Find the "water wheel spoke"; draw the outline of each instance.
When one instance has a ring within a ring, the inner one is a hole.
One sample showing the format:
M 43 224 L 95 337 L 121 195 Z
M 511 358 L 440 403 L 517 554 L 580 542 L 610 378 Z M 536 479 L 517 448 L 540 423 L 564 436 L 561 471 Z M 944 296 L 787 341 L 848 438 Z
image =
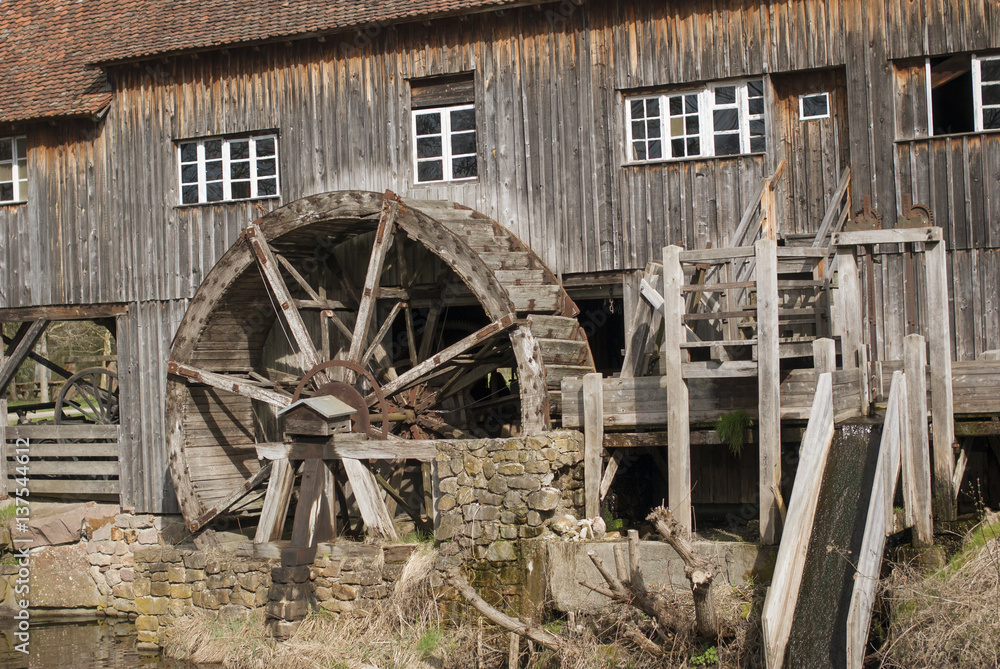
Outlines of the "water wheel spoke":
M 258 400 L 280 408 L 286 407 L 291 401 L 291 397 L 281 392 L 259 386 L 251 380 L 231 375 L 212 372 L 188 365 L 171 362 L 168 369 L 170 373 L 185 377 L 191 382 L 195 382 L 231 392 L 254 400 Z
M 514 317 L 509 315 L 491 323 L 443 350 L 400 375 L 394 380 L 383 386 L 383 392 L 387 395 L 393 395 L 411 386 L 423 381 L 430 376 L 440 374 L 440 369 L 457 357 L 473 348 L 482 344 L 491 338 L 506 331 L 515 323 Z
M 371 255 L 362 291 L 350 349 L 347 358 L 351 362 L 361 362 L 371 322 L 374 315 L 378 284 L 384 267 L 388 250 L 393 241 L 392 230 L 399 204 L 395 198 L 385 198 L 379 220 Z
M 252 222 L 244 233 L 251 247 L 258 266 L 276 301 L 276 307 L 284 317 L 298 348 L 299 365 L 304 373 L 321 362 L 320 356 L 290 293 L 279 269 L 279 264 L 259 227 Z M 329 381 L 325 377 L 317 380 L 323 382 Z
M 305 279 L 292 264 L 292 263 L 281 254 L 275 253 L 273 254 L 278 261 L 301 288 L 309 295 L 310 299 L 320 302 L 325 300 Z
M 365 352 L 360 362 L 361 366 L 365 366 L 378 348 L 382 347 L 382 342 L 389 331 L 398 315 L 406 303 L 401 301 L 395 304 L 377 333 L 371 345 Z
M 472 434 L 448 423 L 438 416 L 431 414 L 424 414 L 416 418 L 416 423 L 423 428 L 428 429 L 446 438 L 459 439 L 467 439 L 475 437 Z

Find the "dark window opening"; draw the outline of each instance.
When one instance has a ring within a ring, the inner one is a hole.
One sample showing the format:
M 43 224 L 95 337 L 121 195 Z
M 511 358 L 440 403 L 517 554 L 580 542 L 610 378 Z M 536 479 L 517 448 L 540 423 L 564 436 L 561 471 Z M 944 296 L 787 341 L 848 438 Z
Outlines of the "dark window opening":
M 624 358 L 623 353 L 625 346 L 625 330 L 623 302 L 620 298 L 576 300 L 576 304 L 581 310 L 577 318 L 588 338 L 597 371 L 608 377 L 620 372 Z
M 971 58 L 967 54 L 943 58 L 938 58 L 930 60 L 931 84 L 931 95 L 933 126 L 933 135 L 939 135 L 971 132 L 975 131 L 975 113 L 973 97 L 973 82 L 971 68 Z

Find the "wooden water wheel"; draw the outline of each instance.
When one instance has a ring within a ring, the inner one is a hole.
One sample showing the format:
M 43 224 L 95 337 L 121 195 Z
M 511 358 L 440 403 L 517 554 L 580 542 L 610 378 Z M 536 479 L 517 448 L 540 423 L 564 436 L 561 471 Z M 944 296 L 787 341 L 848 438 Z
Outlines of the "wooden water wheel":
M 189 527 L 195 530 L 261 477 L 254 444 L 282 440 L 276 412 L 291 403 L 293 393 L 350 395 L 369 409 L 374 436 L 392 440 L 533 434 L 549 428 L 562 376 L 579 376 L 594 369 L 587 338 L 575 319 L 578 310 L 550 270 L 514 234 L 486 216 L 450 202 L 400 199 L 393 195 L 351 191 L 316 195 L 289 204 L 253 222 L 210 272 L 191 301 L 172 346 L 166 406 L 170 468 L 181 509 Z M 387 398 L 384 411 L 376 395 Z

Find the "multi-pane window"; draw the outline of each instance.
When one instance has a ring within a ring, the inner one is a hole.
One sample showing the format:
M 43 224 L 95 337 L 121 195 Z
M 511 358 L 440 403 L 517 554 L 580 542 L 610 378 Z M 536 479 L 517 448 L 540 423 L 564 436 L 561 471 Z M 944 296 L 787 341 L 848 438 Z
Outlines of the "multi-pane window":
M 415 150 L 414 161 L 416 181 L 420 183 L 474 179 L 478 175 L 475 107 L 472 103 L 435 108 L 414 110 L 413 115 L 413 129 L 415 140 Z
M 279 192 L 277 168 L 277 138 L 274 134 L 250 137 L 212 138 L 180 142 L 178 146 L 180 169 L 181 203 L 187 204 L 276 197 Z
M 973 80 L 974 102 L 977 113 L 977 131 L 1000 129 L 1000 56 L 973 58 Z
M 13 203 L 27 201 L 27 165 L 26 136 L 8 138 L 0 138 L 0 203 Z
M 764 152 L 766 147 L 765 135 L 764 88 L 762 79 L 715 84 L 697 90 L 627 98 L 629 162 L 643 162 L 705 156 L 722 156 Z

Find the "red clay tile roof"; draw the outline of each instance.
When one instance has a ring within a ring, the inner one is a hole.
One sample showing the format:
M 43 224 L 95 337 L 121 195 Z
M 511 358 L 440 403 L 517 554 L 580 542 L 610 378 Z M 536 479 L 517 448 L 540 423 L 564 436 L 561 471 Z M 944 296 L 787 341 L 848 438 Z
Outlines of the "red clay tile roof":
M 239 0 L 120 0 L 116 11 L 122 32 L 95 55 L 93 62 L 107 63 L 124 60 L 133 60 L 167 53 L 216 48 L 242 43 L 267 41 L 296 36 L 325 33 L 360 25 L 398 23 L 415 19 L 526 4 L 526 0 L 378 0 L 363 2 L 351 0 L 258 0 L 251 2 Z
M 319 34 L 362 25 L 398 23 L 416 19 L 526 4 L 526 0 L 377 0 L 366 2 L 343 0 L 162 0 L 0 0 L 0 123 L 40 118 L 96 114 L 111 100 L 102 71 L 89 65 L 142 59 L 162 55 Z
M 10 122 L 41 118 L 89 115 L 97 113 L 111 101 L 111 94 L 106 91 L 106 79 L 100 70 L 86 67 L 85 61 L 106 38 L 106 31 L 99 18 L 108 13 L 94 10 L 111 4 L 104 0 L 94 1 L 63 0 L 51 1 L 27 0 L 0 0 L 0 122 Z

